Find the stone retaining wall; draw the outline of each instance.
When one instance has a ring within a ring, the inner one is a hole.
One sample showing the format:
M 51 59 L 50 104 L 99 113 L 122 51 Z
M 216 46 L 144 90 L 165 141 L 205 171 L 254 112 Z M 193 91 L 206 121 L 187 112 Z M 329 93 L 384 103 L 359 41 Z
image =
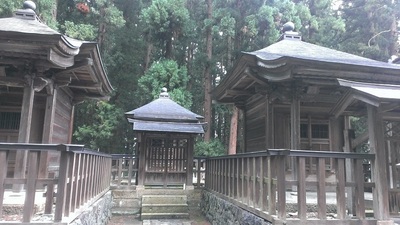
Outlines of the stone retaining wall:
M 203 189 L 202 194 L 201 209 L 203 213 L 211 224 L 216 225 L 224 225 L 228 224 L 237 225 L 268 225 L 272 224 L 272 223 L 261 218 L 239 207 L 234 205 L 227 201 L 222 199 L 211 193 Z
M 111 191 L 108 191 L 106 194 L 93 204 L 85 209 L 85 211 L 80 214 L 75 220 L 68 224 L 73 225 L 88 225 L 86 224 L 106 225 L 110 219 L 111 218 L 112 198 Z

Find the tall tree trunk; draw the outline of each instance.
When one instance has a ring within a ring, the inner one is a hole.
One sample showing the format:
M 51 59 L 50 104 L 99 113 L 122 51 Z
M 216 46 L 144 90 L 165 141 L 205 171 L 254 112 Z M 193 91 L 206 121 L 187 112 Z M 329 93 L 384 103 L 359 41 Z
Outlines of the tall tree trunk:
M 98 39 L 98 45 L 101 50 L 101 48 L 105 38 L 106 28 L 106 24 L 104 20 L 105 19 L 102 19 L 99 24 L 99 28 Z M 100 8 L 100 17 L 103 18 L 105 17 L 105 10 L 104 6 Z
M 172 50 L 173 46 L 172 48 L 172 37 L 171 37 L 168 39 L 167 40 L 165 44 L 166 49 L 165 52 L 165 58 L 168 59 L 173 59 Z
M 211 100 L 211 70 L 212 48 L 212 33 L 211 26 L 208 26 L 206 30 L 206 46 L 207 62 L 204 71 L 203 75 L 204 87 L 204 117 L 208 127 L 204 135 L 204 141 L 208 142 L 211 138 L 212 122 L 211 107 L 212 109 Z M 212 0 L 207 0 L 207 19 L 211 20 L 212 18 Z
M 144 67 L 144 71 L 145 73 L 148 69 L 150 65 L 151 57 L 152 50 L 153 48 L 153 44 L 149 41 L 147 41 L 146 58 L 145 56 Z
M 233 105 L 233 112 L 231 118 L 230 131 L 230 135 L 228 153 L 229 155 L 236 154 L 237 140 L 238 123 L 239 111 L 237 107 Z
M 396 55 L 397 51 L 397 39 L 398 41 L 397 32 L 397 22 L 396 17 L 393 13 L 392 18 L 390 32 L 391 37 L 390 41 L 389 50 L 388 48 L 389 57 L 393 56 L 391 55 Z
M 238 108 L 234 105 L 233 104 L 232 111 L 233 109 L 232 114 L 230 122 L 229 144 L 228 150 L 228 154 L 236 154 L 237 142 L 237 137 L 239 112 Z M 227 44 L 228 42 L 227 53 L 227 69 L 231 68 L 232 60 L 232 52 L 230 44 L 231 44 L 231 37 L 228 37 Z

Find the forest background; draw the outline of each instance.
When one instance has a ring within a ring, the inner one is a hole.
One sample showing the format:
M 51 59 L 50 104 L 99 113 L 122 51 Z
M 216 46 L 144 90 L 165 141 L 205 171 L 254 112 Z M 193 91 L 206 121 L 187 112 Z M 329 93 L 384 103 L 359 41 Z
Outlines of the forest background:
M 49 26 L 63 34 L 77 39 L 98 42 L 108 76 L 115 90 L 108 102 L 87 101 L 75 106 L 74 143 L 81 143 L 90 148 L 109 153 L 134 153 L 135 142 L 131 126 L 124 117 L 124 113 L 148 103 L 158 97 L 162 87 L 166 87 L 172 99 L 192 111 L 205 117 L 207 124 L 207 131 L 196 143 L 196 154 L 213 156 L 227 153 L 229 146 L 237 145 L 238 152 L 243 151 L 240 110 L 231 105 L 223 105 L 212 102 L 211 91 L 226 74 L 242 51 L 254 51 L 279 41 L 282 25 L 289 21 L 293 22 L 304 41 L 373 59 L 386 62 L 398 54 L 398 27 L 400 12 L 400 0 L 221 0 L 36 0 L 36 12 L 41 20 Z M 24 0 L 0 0 L 0 17 L 10 17 L 14 11 L 23 5 Z M 355 119 L 356 125 L 362 129 L 362 120 Z

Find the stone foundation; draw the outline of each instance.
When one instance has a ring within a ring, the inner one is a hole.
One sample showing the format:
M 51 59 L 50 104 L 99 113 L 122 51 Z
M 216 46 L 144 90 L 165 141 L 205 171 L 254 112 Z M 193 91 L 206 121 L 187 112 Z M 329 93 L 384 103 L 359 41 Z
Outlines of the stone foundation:
M 228 224 L 237 225 L 268 225 L 272 224 L 272 223 L 261 218 L 239 207 L 234 205 L 229 202 L 224 200 L 205 190 L 203 190 L 202 193 L 201 209 L 203 213 L 206 217 L 209 222 L 214 225 L 224 225 Z
M 88 224 L 105 225 L 107 224 L 111 217 L 112 199 L 111 191 L 109 191 L 102 197 L 97 201 L 90 206 L 86 208 L 84 212 L 82 212 L 78 217 L 77 215 L 76 219 L 69 223 L 71 225 L 84 225 Z

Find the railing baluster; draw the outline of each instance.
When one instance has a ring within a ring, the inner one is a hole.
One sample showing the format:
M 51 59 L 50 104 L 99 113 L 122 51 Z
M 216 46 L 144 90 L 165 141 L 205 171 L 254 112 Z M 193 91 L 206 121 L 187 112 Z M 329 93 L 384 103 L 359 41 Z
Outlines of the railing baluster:
M 355 185 L 356 183 L 355 190 L 355 196 L 356 212 L 356 216 L 360 219 L 364 219 L 365 217 L 365 208 L 364 189 L 364 176 L 361 176 L 363 173 L 362 159 L 354 159 L 353 161 L 354 171 Z
M 304 157 L 299 157 L 298 160 L 298 165 L 297 169 L 298 171 L 297 182 L 298 186 L 297 191 L 298 198 L 297 202 L 298 208 L 298 215 L 301 221 L 306 219 L 307 208 L 306 201 L 306 186 L 305 182 L 306 178 L 306 158 Z
M 74 176 L 73 176 L 75 168 L 76 158 L 76 153 L 71 153 L 71 159 L 69 167 L 67 173 L 67 181 L 68 179 L 66 191 L 65 208 L 65 212 L 64 216 L 69 216 L 69 212 L 72 211 L 72 206 L 71 208 L 72 200 L 72 189 L 74 185 Z
M 276 171 L 277 183 L 276 187 L 278 199 L 277 200 L 278 218 L 283 219 L 287 218 L 286 217 L 286 196 L 285 167 L 285 156 L 277 156 L 276 158 L 276 162 L 275 167 L 276 165 Z M 275 193 L 273 190 L 272 194 L 274 195 Z
M 337 188 L 336 192 L 337 202 L 337 215 L 338 219 L 344 219 L 345 217 L 346 207 L 345 188 L 345 159 L 339 158 L 338 157 L 336 164 L 337 165 L 336 172 Z
M 0 150 L 0 217 L 2 217 L 3 209 L 3 203 L 5 187 L 5 179 L 7 175 L 7 168 L 8 164 L 7 159 L 8 151 L 2 150 Z
M 276 180 L 277 175 L 276 173 L 277 167 L 276 169 L 278 158 L 278 157 L 274 156 L 276 157 L 269 157 L 268 160 L 268 193 L 269 199 L 268 206 L 269 210 L 268 210 L 271 215 L 276 215 L 276 209 L 277 211 L 276 202 L 276 184 L 274 183 L 274 179 Z
M 69 167 L 70 161 L 70 156 L 69 152 L 66 151 L 68 147 L 64 145 L 60 145 L 59 149 L 61 152 L 61 156 L 59 157 L 63 160 L 60 160 L 59 177 L 59 179 L 57 187 L 57 199 L 56 203 L 54 220 L 55 222 L 59 222 L 61 221 L 64 214 L 65 204 L 66 193 L 67 183 L 67 175 Z
M 28 154 L 27 176 L 26 187 L 26 193 L 23 211 L 23 222 L 30 222 L 34 212 L 34 207 L 36 188 L 36 183 L 38 176 L 38 170 L 39 168 L 38 161 L 40 153 L 39 151 L 29 151 Z
M 323 220 L 326 219 L 326 182 L 325 184 L 326 177 L 325 158 L 318 158 L 317 161 L 317 180 L 318 184 L 317 188 L 317 192 L 318 212 L 318 218 Z

